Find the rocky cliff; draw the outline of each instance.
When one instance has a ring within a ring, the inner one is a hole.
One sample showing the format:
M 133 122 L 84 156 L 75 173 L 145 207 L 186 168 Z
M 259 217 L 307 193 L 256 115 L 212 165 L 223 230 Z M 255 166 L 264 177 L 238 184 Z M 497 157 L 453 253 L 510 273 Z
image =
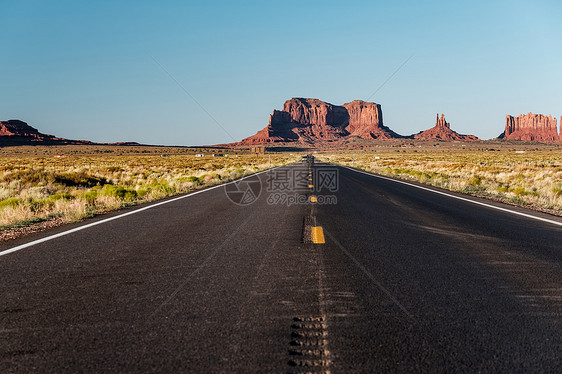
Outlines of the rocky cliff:
M 501 139 L 510 139 L 530 141 L 549 142 L 560 141 L 562 138 L 558 132 L 557 125 L 557 119 L 550 116 L 546 116 L 539 114 L 527 113 L 529 114 L 516 116 L 506 115 L 505 131 L 498 137 Z
M 30 126 L 26 123 L 22 121 L 18 120 L 10 120 L 6 121 L 0 121 L 0 136 L 15 137 L 28 137 L 33 138 L 52 137 L 52 136 L 39 133 L 38 130 Z
M 37 129 L 20 120 L 9 120 L 7 121 L 0 121 L 0 146 L 34 145 L 64 145 L 68 144 L 77 145 L 100 144 L 111 145 L 140 145 L 135 142 L 107 143 L 94 143 L 90 141 L 80 140 L 71 140 L 57 137 L 39 132 Z
M 19 120 L 10 120 L 6 121 L 0 121 L 0 145 L 36 144 L 41 143 L 61 143 L 66 139 L 60 139 L 53 136 L 41 133 L 36 129 L 24 122 Z
M 454 140 L 461 141 L 475 141 L 479 140 L 476 136 L 472 135 L 463 135 L 456 132 L 450 129 L 450 123 L 446 122 L 444 114 L 442 114 L 440 118 L 437 113 L 436 123 L 434 127 L 428 130 L 424 131 L 414 135 L 414 139 L 421 140 L 446 140 L 450 141 Z
M 348 136 L 355 136 L 367 139 L 390 139 L 401 137 L 383 125 L 381 108 L 379 104 L 357 100 L 340 106 L 330 104 L 317 99 L 303 98 L 293 98 L 285 102 L 281 111 L 275 109 L 270 117 L 268 126 L 255 135 L 242 140 L 239 144 L 245 145 L 281 142 L 300 142 L 311 143 L 317 141 L 335 141 Z
M 403 137 L 383 125 L 383 121 L 382 112 L 380 104 L 355 100 L 342 106 L 348 111 L 348 123 L 345 129 L 352 136 L 356 136 L 365 139 L 393 139 Z

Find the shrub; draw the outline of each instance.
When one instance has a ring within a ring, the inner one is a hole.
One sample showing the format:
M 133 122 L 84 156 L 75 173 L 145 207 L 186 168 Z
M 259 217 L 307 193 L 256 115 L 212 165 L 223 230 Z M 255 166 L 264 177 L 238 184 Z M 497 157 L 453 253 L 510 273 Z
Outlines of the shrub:
M 472 186 L 480 186 L 482 182 L 481 176 L 475 175 L 468 180 L 468 184 Z
M 22 202 L 22 200 L 17 198 L 10 198 L 0 201 L 0 209 L 7 207 L 15 207 L 21 204 Z
M 57 193 L 59 194 L 54 194 L 50 196 L 49 196 L 47 200 L 50 202 L 54 202 L 58 200 L 64 199 L 65 200 L 70 200 L 74 198 L 73 196 L 68 193 Z
M 155 191 L 166 194 L 171 194 L 175 192 L 174 188 L 166 184 L 161 183 L 157 183 L 157 184 L 152 185 L 151 188 L 154 192 Z
M 102 196 L 112 197 L 118 199 L 130 201 L 135 199 L 137 196 L 137 192 L 134 190 L 127 189 L 123 187 L 107 184 L 103 186 L 100 192 Z
M 91 190 L 93 191 L 88 191 L 81 193 L 78 197 L 81 199 L 85 200 L 88 204 L 93 205 L 95 205 L 96 200 L 98 196 L 98 192 L 95 190 Z

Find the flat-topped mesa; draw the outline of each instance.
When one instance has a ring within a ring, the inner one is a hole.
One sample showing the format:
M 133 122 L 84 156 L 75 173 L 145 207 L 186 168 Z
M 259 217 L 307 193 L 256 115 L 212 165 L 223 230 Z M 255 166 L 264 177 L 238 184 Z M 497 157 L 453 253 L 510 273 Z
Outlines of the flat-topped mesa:
M 401 137 L 382 124 L 382 110 L 379 104 L 357 100 L 345 104 L 341 106 L 335 105 L 312 98 L 292 98 L 284 103 L 282 111 L 274 110 L 270 117 L 268 126 L 253 136 L 242 140 L 239 144 L 261 144 L 266 143 L 299 141 L 308 143 L 318 141 L 334 141 L 349 136 L 355 136 L 367 139 L 390 139 Z
M 557 119 L 552 117 L 551 115 L 547 116 L 540 114 L 529 113 L 525 115 L 522 114 L 516 117 L 510 115 L 506 115 L 505 131 L 498 137 L 501 139 L 509 139 L 529 141 L 548 142 L 553 142 L 561 140 L 562 138 L 558 132 Z
M 344 104 L 343 107 L 347 110 L 349 117 L 349 122 L 346 129 L 351 136 L 356 136 L 365 139 L 394 139 L 402 137 L 387 127 L 383 125 L 383 118 L 381 106 L 380 104 L 358 100 L 357 100 Z
M 460 134 L 450 129 L 450 123 L 446 122 L 444 114 L 442 114 L 440 118 L 437 113 L 436 123 L 434 127 L 428 130 L 420 132 L 420 133 L 413 135 L 414 139 L 421 140 L 427 140 L 468 141 L 477 141 L 479 140 L 476 136 L 472 135 L 466 135 Z
M 284 111 L 274 110 L 269 119 L 269 124 L 263 129 L 259 131 L 253 136 L 244 139 L 241 143 L 245 145 L 268 144 L 266 143 L 285 142 L 298 140 L 298 136 L 291 131 L 292 127 L 292 122 L 290 114 Z
M 344 107 L 336 106 L 326 102 L 317 99 L 301 98 L 294 98 L 286 101 L 283 106 L 283 111 L 289 114 L 292 122 L 302 125 L 312 125 L 340 127 L 347 121 L 348 117 Z

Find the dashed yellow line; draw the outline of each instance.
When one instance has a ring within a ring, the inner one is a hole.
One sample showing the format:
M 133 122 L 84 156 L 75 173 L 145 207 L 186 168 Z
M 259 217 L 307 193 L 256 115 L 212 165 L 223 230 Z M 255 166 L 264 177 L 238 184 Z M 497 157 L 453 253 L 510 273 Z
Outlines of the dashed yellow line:
M 323 244 L 325 243 L 325 239 L 323 229 L 321 226 L 313 226 L 312 229 L 312 239 L 313 243 L 318 244 Z
M 314 188 L 314 185 L 310 184 L 309 183 L 308 188 Z
M 316 196 L 311 196 L 310 198 L 310 202 L 316 203 L 318 200 Z

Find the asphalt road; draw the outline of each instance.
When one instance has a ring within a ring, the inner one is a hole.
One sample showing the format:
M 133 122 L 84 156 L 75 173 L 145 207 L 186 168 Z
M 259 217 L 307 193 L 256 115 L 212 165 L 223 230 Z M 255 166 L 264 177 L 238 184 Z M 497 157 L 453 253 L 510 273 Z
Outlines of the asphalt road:
M 389 372 L 562 372 L 562 227 L 559 218 L 476 199 L 462 200 L 413 186 L 339 167 L 318 164 L 312 168 L 312 190 L 305 184 L 291 185 L 292 176 L 308 177 L 306 166 L 291 166 L 258 175 L 261 183 L 241 182 L 239 194 L 232 185 L 221 187 L 151 207 L 137 207 L 0 245 L 0 372 L 241 372 L 305 372 L 318 373 Z M 316 244 L 322 237 L 311 238 L 312 227 L 319 227 L 326 243 Z M 48 239 L 75 227 L 80 230 Z M 473 201 L 508 209 L 499 210 Z M 548 220 L 542 221 L 512 211 Z

